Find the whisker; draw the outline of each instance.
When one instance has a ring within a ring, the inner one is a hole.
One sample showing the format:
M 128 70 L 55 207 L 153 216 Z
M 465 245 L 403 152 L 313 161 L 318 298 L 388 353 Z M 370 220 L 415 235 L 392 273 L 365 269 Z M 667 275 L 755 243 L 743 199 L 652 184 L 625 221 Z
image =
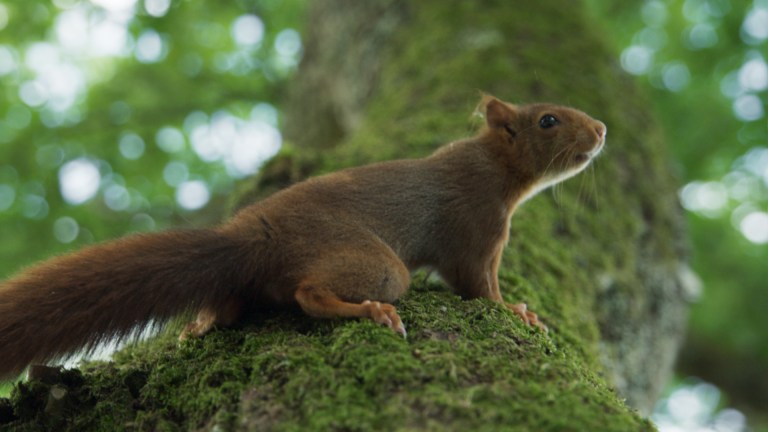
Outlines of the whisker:
M 552 187 L 552 191 L 553 197 L 558 207 L 558 210 L 562 213 L 563 209 L 562 202 L 562 197 L 564 188 L 561 182 L 556 182 Z M 573 150 L 567 147 L 561 150 L 556 154 L 554 155 L 545 169 L 544 172 L 547 172 L 554 162 L 559 156 L 565 152 L 573 152 Z M 568 154 L 566 158 L 568 160 L 573 155 Z
M 595 208 L 599 210 L 599 191 L 598 187 L 596 170 L 597 170 L 595 161 L 591 165 L 591 175 L 593 190 L 594 194 L 593 195 Z
M 555 159 L 556 159 L 564 152 L 570 150 L 568 147 L 561 149 L 557 154 L 554 155 L 548 164 L 544 171 L 546 173 L 552 165 L 553 164 Z
M 579 180 L 579 185 L 577 195 L 576 205 L 579 210 L 584 209 L 585 195 L 585 185 L 586 179 L 583 174 Z
M 552 193 L 553 199 L 559 210 L 561 207 L 560 196 L 559 191 L 560 193 L 560 183 L 557 183 L 552 186 Z

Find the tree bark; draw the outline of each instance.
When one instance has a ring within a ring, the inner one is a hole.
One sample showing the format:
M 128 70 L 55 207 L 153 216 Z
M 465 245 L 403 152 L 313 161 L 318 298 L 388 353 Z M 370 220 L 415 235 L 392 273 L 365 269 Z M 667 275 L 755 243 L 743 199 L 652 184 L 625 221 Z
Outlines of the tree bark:
M 647 414 L 668 375 L 685 325 L 687 282 L 684 229 L 662 137 L 642 93 L 620 69 L 594 18 L 581 2 L 539 1 L 380 1 L 323 0 L 311 2 L 304 58 L 289 103 L 285 131 L 291 145 L 261 174 L 261 195 L 310 174 L 384 159 L 425 156 L 440 145 L 473 133 L 472 111 L 482 90 L 514 103 L 545 101 L 576 106 L 609 125 L 607 150 L 590 171 L 524 204 L 514 217 L 499 279 L 507 301 L 527 302 L 551 328 L 548 336 L 526 327 L 506 309 L 489 301 L 461 301 L 432 278 L 418 274 L 411 290 L 397 305 L 410 333 L 407 341 L 369 321 L 322 321 L 289 312 L 263 312 L 244 330 L 217 330 L 203 338 L 177 345 L 172 334 L 117 353 L 114 363 L 90 365 L 52 380 L 19 385 L 12 399 L 13 413 L 0 401 L 0 425 L 65 425 L 72 430 L 417 430 L 650 430 L 654 428 L 613 393 L 614 385 L 633 407 Z M 64 384 L 71 409 L 61 418 L 47 418 L 41 407 L 52 386 Z

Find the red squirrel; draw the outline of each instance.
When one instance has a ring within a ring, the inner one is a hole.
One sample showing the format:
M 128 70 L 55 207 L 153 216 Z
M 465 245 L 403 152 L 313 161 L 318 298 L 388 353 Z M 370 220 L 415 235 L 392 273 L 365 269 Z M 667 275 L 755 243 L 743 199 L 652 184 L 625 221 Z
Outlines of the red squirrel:
M 384 162 L 345 170 L 300 182 L 245 208 L 218 227 L 139 234 L 93 246 L 34 265 L 0 285 L 0 379 L 12 378 L 32 362 L 45 362 L 114 338 L 123 338 L 152 323 L 162 323 L 182 313 L 197 312 L 197 320 L 187 325 L 179 339 L 201 336 L 216 326 L 229 326 L 253 310 L 297 305 L 308 315 L 321 318 L 344 317 L 369 318 L 405 336 L 405 327 L 392 304 L 409 288 L 411 271 L 425 266 L 433 269 L 463 298 L 486 298 L 503 303 L 496 273 L 508 238 L 510 218 L 517 206 L 541 190 L 582 171 L 603 148 L 607 129 L 604 124 L 573 108 L 545 104 L 516 106 L 485 95 L 478 108 L 487 123 L 477 136 L 447 144 L 426 158 Z M 524 303 L 506 305 L 527 323 L 544 327 Z

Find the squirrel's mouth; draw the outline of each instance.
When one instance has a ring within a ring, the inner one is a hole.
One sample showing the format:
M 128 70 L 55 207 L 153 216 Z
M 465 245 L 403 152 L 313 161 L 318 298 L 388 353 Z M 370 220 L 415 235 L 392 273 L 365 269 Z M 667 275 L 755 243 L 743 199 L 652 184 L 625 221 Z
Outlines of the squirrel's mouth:
M 575 163 L 580 164 L 581 164 L 585 163 L 591 159 L 591 158 L 588 153 L 580 153 L 575 155 L 573 159 Z
M 594 158 L 601 152 L 603 148 L 605 143 L 605 139 L 600 139 L 594 149 L 587 152 L 579 153 L 574 156 L 574 161 L 578 164 L 582 164 L 587 162 Z

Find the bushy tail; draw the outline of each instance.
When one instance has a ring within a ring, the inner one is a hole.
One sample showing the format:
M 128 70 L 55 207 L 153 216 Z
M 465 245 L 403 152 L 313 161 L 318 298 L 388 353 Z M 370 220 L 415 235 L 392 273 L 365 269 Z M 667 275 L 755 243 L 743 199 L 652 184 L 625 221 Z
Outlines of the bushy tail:
M 83 349 L 88 350 L 107 340 L 123 338 L 152 323 L 162 323 L 179 314 L 206 306 L 214 307 L 226 301 L 239 287 L 243 287 L 248 258 L 254 253 L 245 242 L 211 230 L 183 230 L 137 235 L 87 248 L 71 254 L 55 258 L 32 267 L 0 285 L 0 380 L 10 378 L 19 373 L 32 362 L 43 362 Z

